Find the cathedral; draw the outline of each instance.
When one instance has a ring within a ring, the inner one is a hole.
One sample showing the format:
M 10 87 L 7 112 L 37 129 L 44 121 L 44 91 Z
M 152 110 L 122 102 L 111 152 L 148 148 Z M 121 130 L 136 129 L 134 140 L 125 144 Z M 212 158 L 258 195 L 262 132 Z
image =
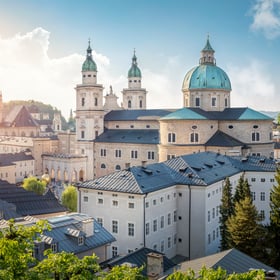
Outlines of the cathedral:
M 117 170 L 127 169 L 131 167 L 164 161 L 182 155 L 210 151 L 225 155 L 240 155 L 244 156 L 253 155 L 269 157 L 273 157 L 272 124 L 273 119 L 248 107 L 236 108 L 231 108 L 231 83 L 227 73 L 216 65 L 215 52 L 208 37 L 206 43 L 200 54 L 199 64 L 187 72 L 182 83 L 182 108 L 176 109 L 147 109 L 147 91 L 142 86 L 142 75 L 134 52 L 132 59 L 132 63 L 127 75 L 128 82 L 127 87 L 122 90 L 122 105 L 118 105 L 118 98 L 114 93 L 111 86 L 109 94 L 103 95 L 103 85 L 98 83 L 97 66 L 92 56 L 92 50 L 89 42 L 86 57 L 82 67 L 82 83 L 76 85 L 76 132 L 66 138 L 61 137 L 69 148 L 66 152 L 43 154 L 43 169 L 48 172 L 53 180 L 72 182 L 88 180 L 109 174 Z

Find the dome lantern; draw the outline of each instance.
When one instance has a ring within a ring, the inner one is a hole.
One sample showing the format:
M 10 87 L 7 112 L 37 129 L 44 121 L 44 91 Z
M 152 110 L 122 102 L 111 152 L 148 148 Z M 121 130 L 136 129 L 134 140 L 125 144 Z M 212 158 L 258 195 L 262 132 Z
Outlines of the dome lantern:
M 84 62 L 82 66 L 82 72 L 88 71 L 92 71 L 97 72 L 97 68 L 96 64 L 93 59 L 92 56 L 92 50 L 90 44 L 90 39 L 88 43 L 88 44 L 86 60 Z
M 128 78 L 137 77 L 137 78 L 141 78 L 141 72 L 137 64 L 137 58 L 135 54 L 135 48 L 134 50 L 134 54 L 132 58 L 132 63 L 131 67 L 128 72 Z

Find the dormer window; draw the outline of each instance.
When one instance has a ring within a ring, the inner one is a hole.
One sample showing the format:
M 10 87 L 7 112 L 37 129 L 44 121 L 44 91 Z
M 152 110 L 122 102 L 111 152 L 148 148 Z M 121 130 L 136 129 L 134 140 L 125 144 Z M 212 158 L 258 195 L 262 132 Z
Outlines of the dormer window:
M 51 245 L 51 249 L 52 253 L 57 253 L 57 243 L 52 243 Z
M 84 245 L 84 236 L 79 236 L 78 239 L 78 246 Z

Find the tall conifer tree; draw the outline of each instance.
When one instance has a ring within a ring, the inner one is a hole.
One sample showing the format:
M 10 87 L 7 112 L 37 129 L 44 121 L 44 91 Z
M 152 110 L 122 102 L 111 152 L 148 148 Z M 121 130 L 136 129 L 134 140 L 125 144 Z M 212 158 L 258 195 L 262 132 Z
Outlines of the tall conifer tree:
M 234 210 L 233 200 L 232 193 L 232 189 L 230 181 L 228 177 L 225 180 L 222 192 L 222 196 L 220 208 L 220 215 L 221 213 L 220 223 L 221 245 L 221 250 L 225 250 L 230 248 L 229 244 L 229 238 L 228 233 L 227 224 L 226 224 L 230 216 L 233 214 Z

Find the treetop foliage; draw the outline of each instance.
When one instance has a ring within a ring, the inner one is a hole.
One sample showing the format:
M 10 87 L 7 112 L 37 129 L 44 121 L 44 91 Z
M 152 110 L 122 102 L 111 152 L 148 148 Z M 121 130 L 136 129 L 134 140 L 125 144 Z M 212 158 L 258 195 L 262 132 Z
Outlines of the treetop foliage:
M 45 193 L 47 182 L 45 180 L 41 180 L 35 177 L 27 177 L 29 178 L 25 178 L 23 182 L 23 188 L 28 191 L 32 191 L 38 194 L 39 195 L 43 195 L 44 191 Z

